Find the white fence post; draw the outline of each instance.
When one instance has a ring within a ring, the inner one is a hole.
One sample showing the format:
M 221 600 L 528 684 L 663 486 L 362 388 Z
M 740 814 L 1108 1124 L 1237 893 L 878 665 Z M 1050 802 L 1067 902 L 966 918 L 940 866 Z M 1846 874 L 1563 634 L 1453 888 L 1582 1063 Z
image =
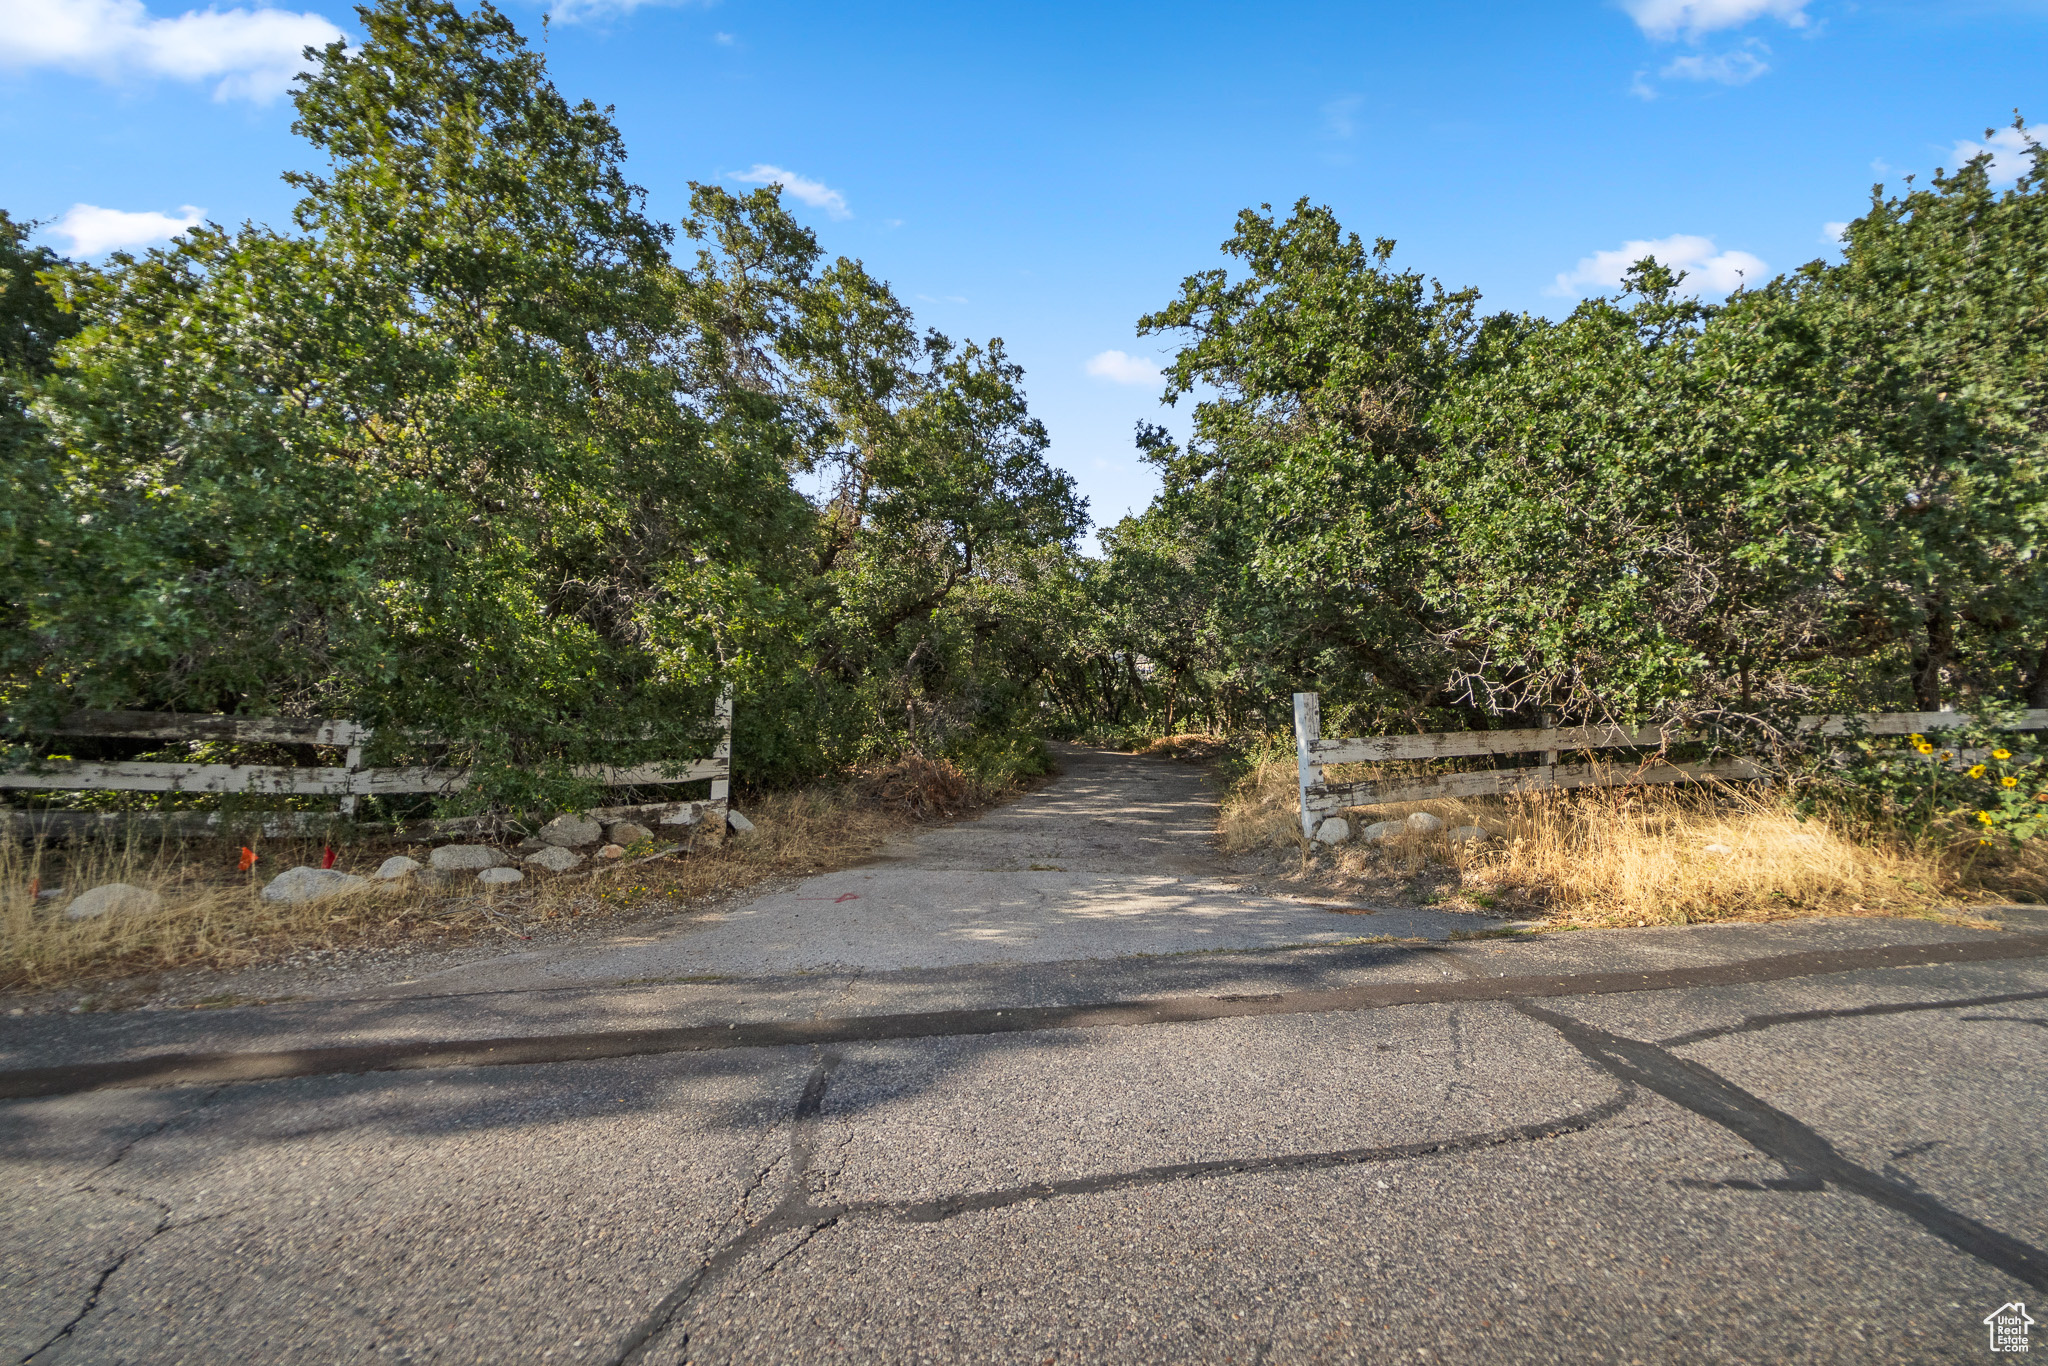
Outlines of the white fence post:
M 1323 766 L 1315 760 L 1312 747 L 1320 737 L 1319 694 L 1312 692 L 1293 694 L 1295 730 L 1297 742 L 1299 809 L 1304 838 L 1313 839 L 1319 823 L 1310 805 L 1309 788 L 1323 784 Z
M 731 745 L 733 717 L 733 689 L 729 682 L 721 692 L 716 708 L 715 714 L 721 729 L 721 738 L 713 752 L 712 759 L 723 766 L 722 774 L 711 780 L 709 802 L 718 809 L 719 825 L 723 828 L 729 804 Z

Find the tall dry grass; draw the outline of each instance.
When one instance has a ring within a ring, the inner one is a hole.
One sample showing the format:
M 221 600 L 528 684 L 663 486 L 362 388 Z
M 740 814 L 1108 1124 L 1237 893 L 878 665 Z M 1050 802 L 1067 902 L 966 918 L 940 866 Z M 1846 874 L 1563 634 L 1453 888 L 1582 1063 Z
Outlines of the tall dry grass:
M 1402 836 L 1382 846 L 1351 842 L 1331 850 L 1302 850 L 1293 764 L 1272 761 L 1245 775 L 1225 802 L 1219 835 L 1226 851 L 1287 850 L 1304 853 L 1341 881 L 1405 880 L 1432 869 L 1449 876 L 1454 896 L 1574 925 L 1665 924 L 1807 915 L 1943 913 L 1990 900 L 2037 899 L 2048 886 L 2048 852 L 2037 841 L 2014 850 L 1914 842 L 1796 814 L 1780 791 L 1728 786 L 1608 788 L 1504 798 L 1453 799 L 1391 804 L 1347 813 L 1354 828 L 1427 810 L 1451 829 L 1477 824 L 1492 837 L 1481 844 L 1453 844 L 1444 833 Z

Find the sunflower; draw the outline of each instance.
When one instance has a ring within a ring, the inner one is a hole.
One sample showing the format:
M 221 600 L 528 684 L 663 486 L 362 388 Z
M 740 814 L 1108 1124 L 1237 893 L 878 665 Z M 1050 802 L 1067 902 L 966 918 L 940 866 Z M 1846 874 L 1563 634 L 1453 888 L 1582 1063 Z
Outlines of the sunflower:
M 2008 775 L 2000 779 L 2001 787 L 2010 788 L 2017 786 L 2018 781 L 2016 777 Z
M 1920 741 L 1915 747 L 1921 755 L 1926 755 L 1933 753 L 1933 745 L 1924 741 Z
M 1984 776 L 1986 772 L 1986 766 L 1980 763 L 1967 770 L 1967 776 L 1971 778 L 1980 778 Z
M 2002 761 L 2010 758 L 2011 754 L 2009 750 L 2002 748 L 1992 751 L 1992 758 Z
M 1980 823 L 1989 826 L 1993 821 L 1993 817 L 1989 812 L 1980 810 L 1977 814 L 1977 818 Z

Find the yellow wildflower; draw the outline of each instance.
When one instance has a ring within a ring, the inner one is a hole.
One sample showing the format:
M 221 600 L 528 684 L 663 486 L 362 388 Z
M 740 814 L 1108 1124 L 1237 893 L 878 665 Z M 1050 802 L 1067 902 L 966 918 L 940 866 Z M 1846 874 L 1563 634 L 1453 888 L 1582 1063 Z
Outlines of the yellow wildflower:
M 1980 763 L 1967 770 L 1967 776 L 1974 778 L 1980 778 L 1984 776 L 1986 772 L 1986 766 Z
M 2001 779 L 2001 786 L 2008 788 L 2017 786 L 2017 778 L 2009 775 Z
M 1992 751 L 1992 758 L 2003 761 L 2011 757 L 2011 752 L 2002 748 Z
M 1952 751 L 1943 750 L 1939 756 L 1941 760 L 1945 761 L 1953 759 L 1954 755 Z
M 1931 754 L 1933 751 L 1933 745 L 1923 741 L 1916 745 L 1916 749 L 1923 755 Z
M 1980 810 L 1977 814 L 1977 818 L 1979 822 L 1987 826 L 1991 824 L 1993 819 L 1989 812 Z

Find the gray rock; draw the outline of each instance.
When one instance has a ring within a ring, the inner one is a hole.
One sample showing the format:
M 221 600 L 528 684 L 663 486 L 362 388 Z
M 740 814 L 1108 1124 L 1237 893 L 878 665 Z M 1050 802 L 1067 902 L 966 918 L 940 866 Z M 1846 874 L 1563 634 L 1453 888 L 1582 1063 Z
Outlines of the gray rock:
M 1365 843 L 1374 844 L 1386 842 L 1408 832 L 1408 825 L 1402 821 L 1383 821 L 1368 825 L 1360 832 L 1360 837 Z
M 1348 839 L 1352 832 L 1348 821 L 1341 817 L 1332 817 L 1320 823 L 1315 830 L 1314 838 L 1316 842 L 1328 845 L 1334 845 Z
M 437 872 L 454 872 L 486 869 L 505 866 L 511 860 L 501 851 L 488 845 L 466 844 L 452 844 L 437 847 L 430 853 L 429 864 Z
M 130 884 L 115 882 L 94 887 L 74 898 L 66 909 L 67 918 L 86 919 L 112 913 L 127 915 L 152 913 L 162 908 L 162 898 L 154 891 Z
M 726 819 L 730 828 L 736 832 L 743 833 L 749 832 L 755 829 L 754 824 L 743 815 L 735 811 L 728 811 Z
M 527 856 L 524 863 L 556 873 L 565 872 L 578 866 L 585 861 L 583 856 L 563 847 L 551 846 Z
M 599 843 L 603 837 L 603 828 L 599 822 L 591 818 L 565 813 L 548 822 L 538 833 L 538 838 L 544 843 L 555 847 L 576 848 Z
M 482 869 L 477 875 L 477 881 L 488 886 L 510 885 L 523 881 L 525 875 L 516 868 L 499 866 Z
M 627 847 L 653 838 L 653 832 L 643 825 L 635 822 L 623 821 L 610 826 L 605 833 L 607 843 Z
M 261 899 L 269 902 L 297 904 L 343 893 L 368 885 L 368 879 L 337 870 L 299 866 L 279 874 L 259 892 Z
M 685 803 L 666 811 L 660 816 L 659 823 L 665 825 L 690 825 L 698 822 L 701 812 L 697 803 Z
M 37 901 L 45 901 L 62 899 L 65 895 L 65 889 L 61 887 L 40 890 L 37 894 Z
M 1490 832 L 1479 826 L 1468 825 L 1455 828 L 1449 832 L 1448 838 L 1451 843 L 1476 843 L 1483 842 L 1491 838 Z
M 1407 817 L 1405 823 L 1410 832 L 1424 834 L 1431 834 L 1443 830 L 1445 824 L 1438 816 L 1425 812 L 1414 812 Z
M 606 844 L 597 851 L 597 857 L 606 860 L 616 860 L 624 856 L 625 851 L 622 846 L 615 844 Z
M 420 871 L 423 865 L 408 856 L 398 855 L 386 859 L 372 875 L 373 879 L 381 881 L 393 881 Z

